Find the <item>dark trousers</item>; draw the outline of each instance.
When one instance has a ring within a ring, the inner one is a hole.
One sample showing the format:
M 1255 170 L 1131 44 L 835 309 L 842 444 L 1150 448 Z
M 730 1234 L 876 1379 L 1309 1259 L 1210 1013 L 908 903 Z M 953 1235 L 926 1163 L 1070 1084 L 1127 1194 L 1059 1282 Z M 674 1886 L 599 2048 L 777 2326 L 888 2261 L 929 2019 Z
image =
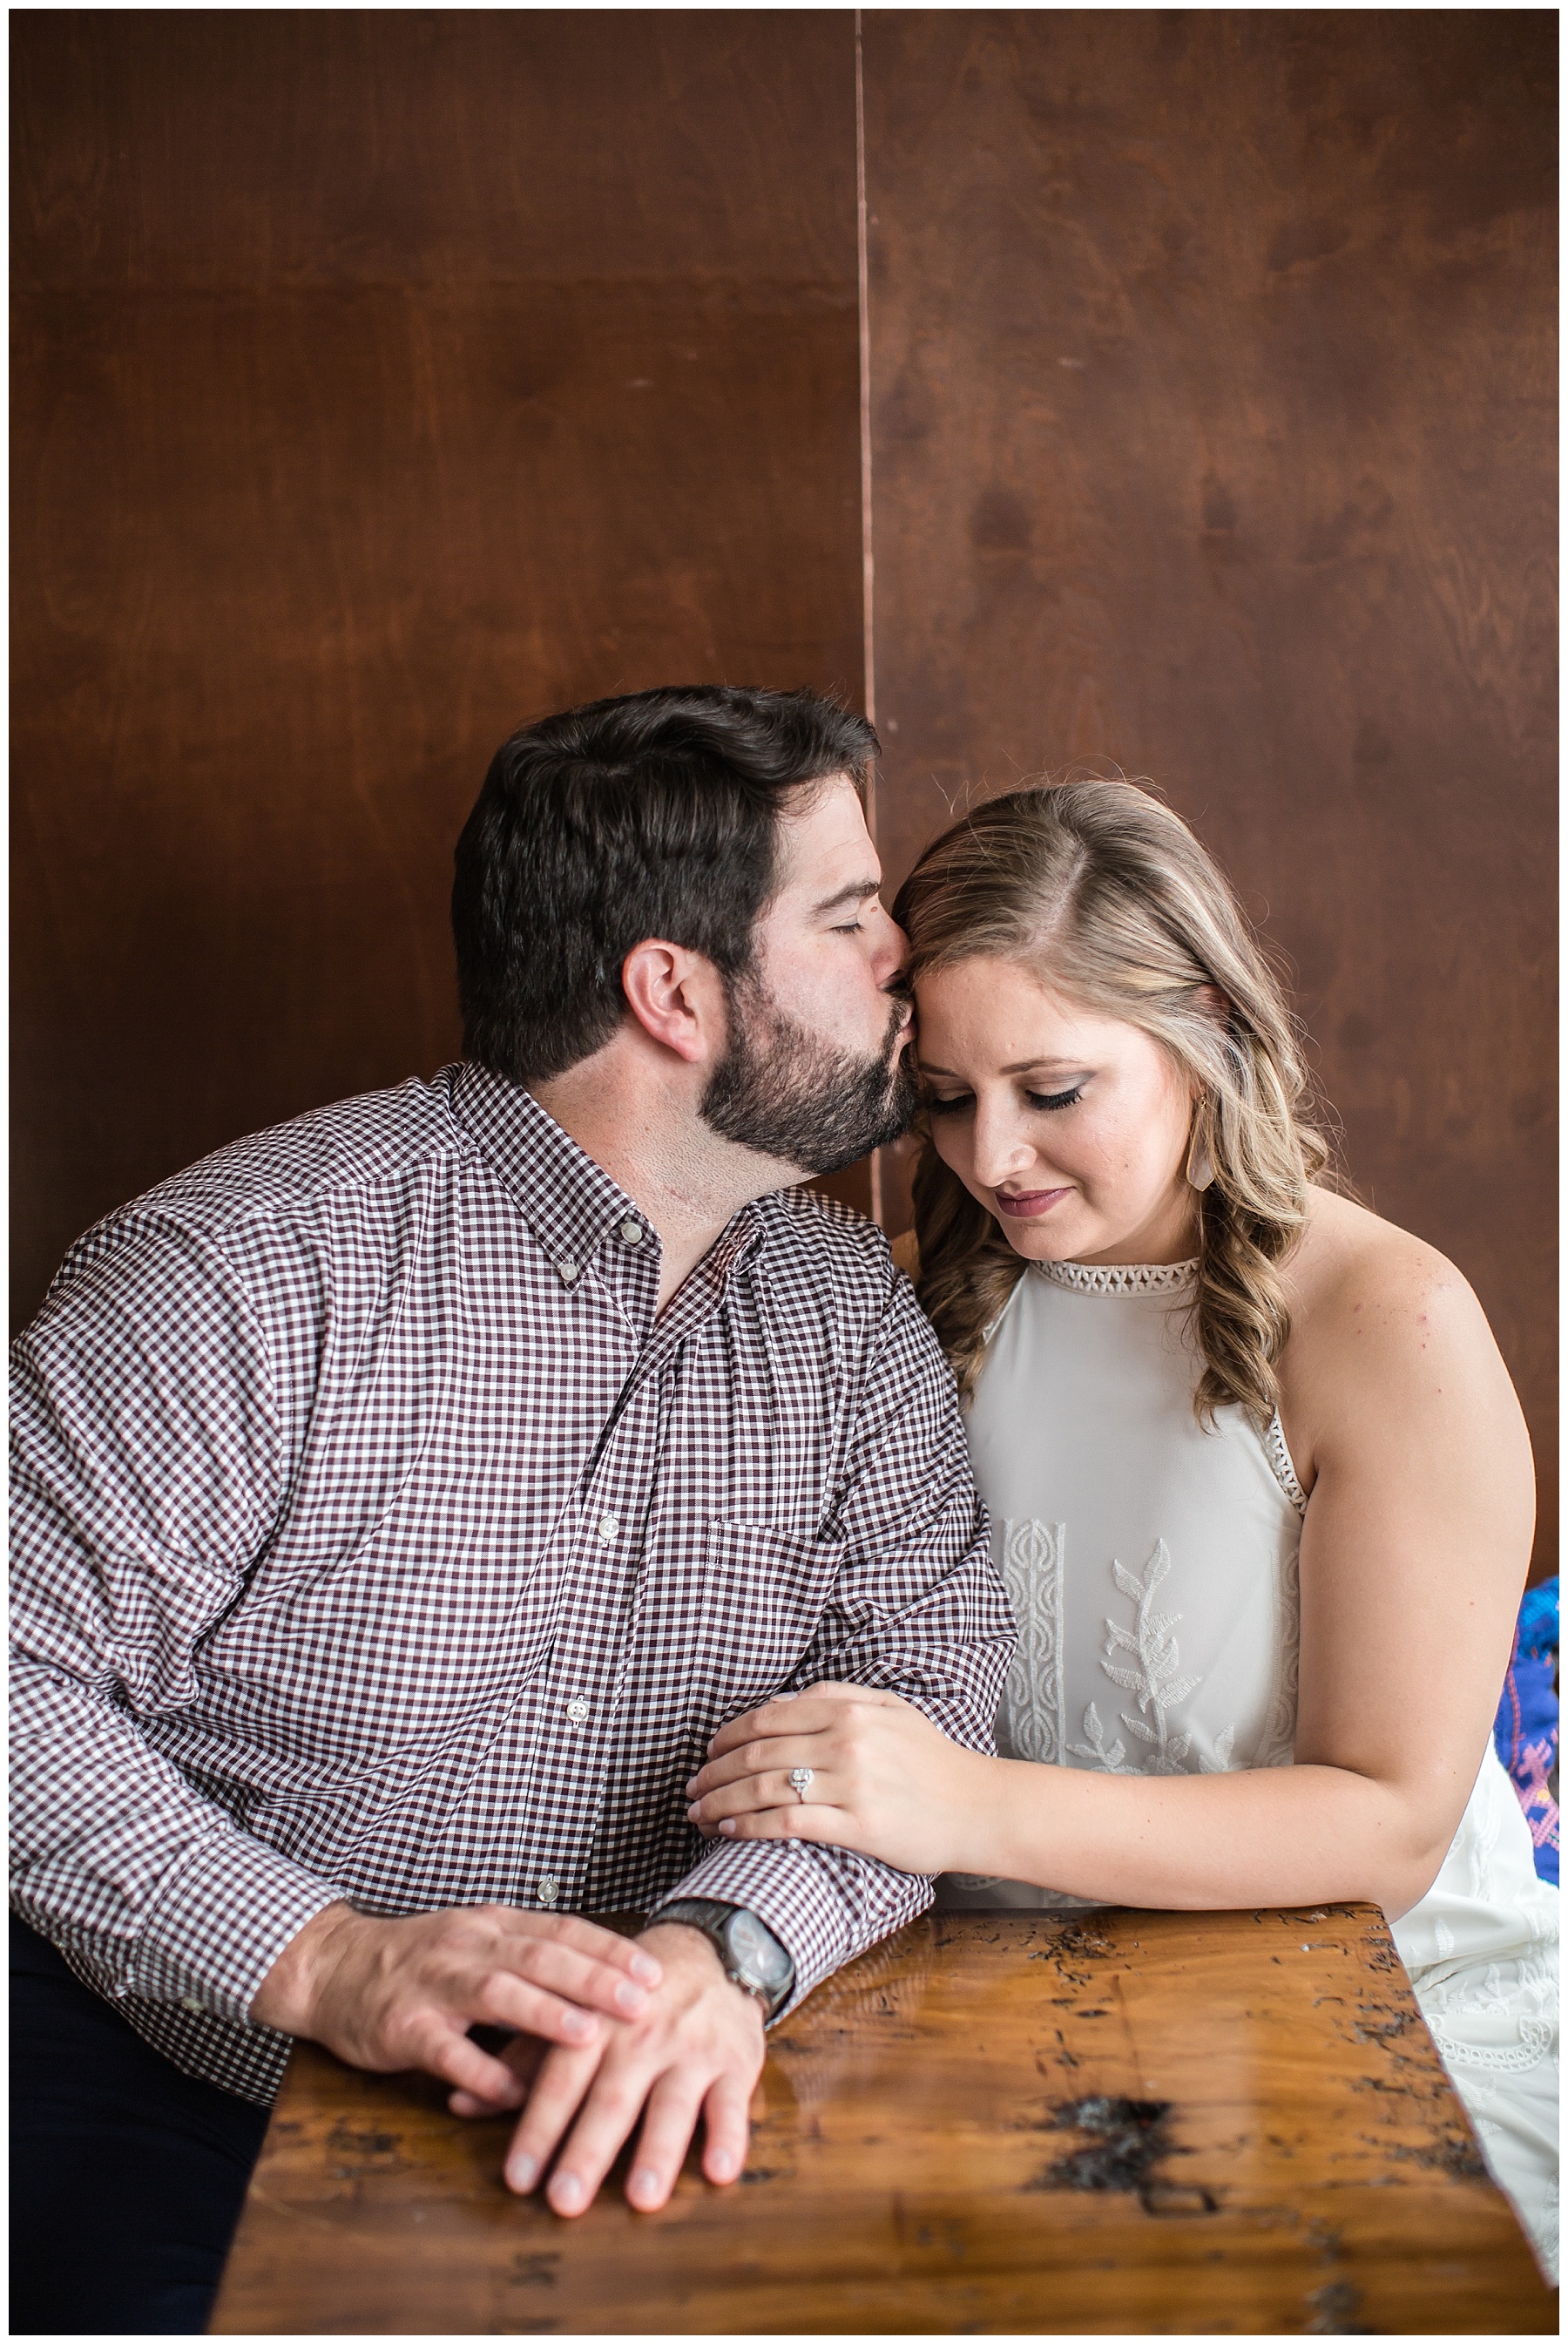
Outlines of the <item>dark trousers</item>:
M 11 2330 L 12 2334 L 199 2333 L 205 2330 L 245 2192 L 267 2124 L 267 2113 L 179 2071 L 137 2036 L 112 2007 L 79 1983 L 51 1946 L 13 1917 L 11 1926 Z

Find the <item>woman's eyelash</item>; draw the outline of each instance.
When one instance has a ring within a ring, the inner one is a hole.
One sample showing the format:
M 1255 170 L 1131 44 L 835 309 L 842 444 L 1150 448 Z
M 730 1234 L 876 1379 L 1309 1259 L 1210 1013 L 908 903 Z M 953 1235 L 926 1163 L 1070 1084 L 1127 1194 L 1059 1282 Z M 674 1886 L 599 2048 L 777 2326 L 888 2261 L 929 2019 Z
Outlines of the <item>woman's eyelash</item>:
M 1083 1085 L 1080 1085 L 1071 1089 L 1053 1096 L 1029 1092 L 1024 1095 L 1030 1107 L 1050 1112 L 1070 1108 L 1081 1098 Z M 973 1104 L 972 1094 L 962 1094 L 949 1097 L 928 1096 L 927 1104 L 931 1114 L 941 1115 L 962 1111 Z

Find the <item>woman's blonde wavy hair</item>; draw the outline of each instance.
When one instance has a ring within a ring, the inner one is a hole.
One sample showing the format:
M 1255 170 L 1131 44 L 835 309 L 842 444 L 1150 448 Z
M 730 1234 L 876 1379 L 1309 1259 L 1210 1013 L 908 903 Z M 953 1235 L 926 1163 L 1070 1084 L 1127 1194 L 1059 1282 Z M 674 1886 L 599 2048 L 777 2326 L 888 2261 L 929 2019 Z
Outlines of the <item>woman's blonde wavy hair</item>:
M 893 914 L 911 939 L 910 980 L 979 955 L 1011 961 L 1083 1006 L 1137 1026 L 1161 1045 L 1197 1084 L 1191 1145 L 1212 1163 L 1213 1183 L 1196 1196 L 1200 1257 L 1191 1322 L 1205 1364 L 1194 1402 L 1201 1422 L 1234 1402 L 1266 1429 L 1279 1401 L 1276 1365 L 1291 1329 L 1280 1272 L 1304 1219 L 1307 1187 L 1326 1167 L 1330 1150 L 1309 1117 L 1308 1079 L 1286 999 L 1227 881 L 1183 822 L 1159 800 L 1126 780 L 1072 780 L 1016 791 L 978 805 L 929 847 L 900 893 Z M 920 1297 L 967 1396 L 972 1392 L 989 1332 L 1026 1266 L 993 1218 L 940 1158 L 922 1114 L 914 1184 Z

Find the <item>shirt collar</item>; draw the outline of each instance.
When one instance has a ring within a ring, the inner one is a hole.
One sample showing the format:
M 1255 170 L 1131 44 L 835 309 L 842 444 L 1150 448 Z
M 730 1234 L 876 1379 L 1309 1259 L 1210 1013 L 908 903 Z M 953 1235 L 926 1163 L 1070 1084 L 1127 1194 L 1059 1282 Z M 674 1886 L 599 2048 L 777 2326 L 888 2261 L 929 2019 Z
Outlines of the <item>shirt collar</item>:
M 648 1258 L 658 1253 L 658 1236 L 643 1211 L 600 1165 L 579 1147 L 528 1090 L 482 1065 L 465 1061 L 456 1069 L 450 1090 L 454 1114 L 516 1197 L 525 1219 L 566 1284 L 572 1284 L 613 1234 L 620 1248 L 629 1224 L 638 1227 Z M 719 1283 L 762 1242 L 761 1220 L 749 1205 L 734 1217 L 705 1258 Z

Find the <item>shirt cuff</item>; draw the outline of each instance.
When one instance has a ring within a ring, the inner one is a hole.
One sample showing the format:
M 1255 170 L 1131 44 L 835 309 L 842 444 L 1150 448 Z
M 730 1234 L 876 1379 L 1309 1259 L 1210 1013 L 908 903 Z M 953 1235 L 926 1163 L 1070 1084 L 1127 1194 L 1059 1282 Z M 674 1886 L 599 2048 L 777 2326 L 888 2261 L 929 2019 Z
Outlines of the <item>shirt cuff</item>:
M 197 1844 L 166 1878 L 152 1900 L 122 1990 L 150 2002 L 178 2005 L 246 2026 L 256 1995 L 279 1955 L 308 1921 L 344 1894 L 250 1834 L 236 1829 L 216 1833 Z
M 871 1866 L 879 1891 L 873 1909 L 866 1893 L 867 1860 L 834 1850 L 793 1841 L 742 1843 L 711 1849 L 661 1902 L 689 1897 L 707 1898 L 747 1907 L 772 1932 L 790 1955 L 796 1975 L 790 1998 L 774 2016 L 797 2006 L 818 1984 L 851 1958 L 916 1917 L 932 1901 L 932 1884 L 923 1876 L 897 1874 L 880 1865 Z

